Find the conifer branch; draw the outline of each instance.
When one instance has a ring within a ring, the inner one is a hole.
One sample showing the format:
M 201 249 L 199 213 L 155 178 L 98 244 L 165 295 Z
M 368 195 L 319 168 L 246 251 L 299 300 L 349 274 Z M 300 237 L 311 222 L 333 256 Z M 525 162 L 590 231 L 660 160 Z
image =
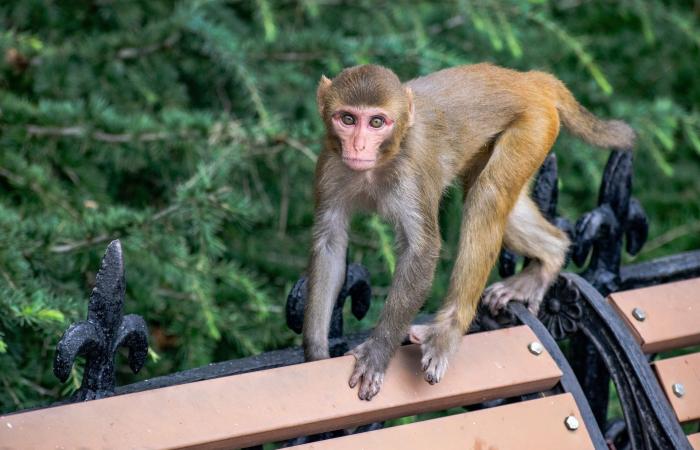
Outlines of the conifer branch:
M 127 47 L 120 49 L 117 53 L 117 58 L 124 60 L 135 59 L 154 53 L 163 49 L 168 49 L 174 46 L 180 38 L 180 35 L 176 33 L 170 36 L 162 42 L 142 47 Z
M 34 125 L 28 125 L 26 129 L 29 136 L 48 137 L 61 137 L 84 138 L 90 138 L 97 141 L 109 143 L 150 142 L 177 139 L 190 138 L 196 135 L 191 131 L 184 131 L 179 133 L 157 132 L 148 132 L 139 134 L 129 133 L 110 133 L 98 130 L 91 131 L 86 127 L 80 125 L 63 127 L 49 127 Z
M 104 233 L 97 236 L 77 241 L 68 242 L 51 246 L 48 250 L 53 253 L 67 253 L 87 247 L 99 244 L 116 239 L 123 238 L 123 235 L 115 234 L 108 234 Z M 182 203 L 175 203 L 157 212 L 139 225 L 151 224 L 160 220 L 180 210 L 185 205 Z M 231 186 L 223 186 L 213 193 L 206 196 L 207 200 L 221 208 L 233 212 L 227 205 L 222 205 L 219 201 L 222 196 L 232 191 Z
M 95 237 L 79 241 L 71 242 L 64 244 L 59 245 L 55 245 L 49 248 L 49 251 L 53 253 L 66 253 L 70 252 L 86 247 L 102 243 L 118 238 L 106 234 L 102 234 Z
M 284 143 L 293 148 L 299 151 L 314 163 L 316 163 L 317 155 L 307 146 L 301 142 L 293 138 L 286 136 L 277 136 L 276 139 L 280 142 Z

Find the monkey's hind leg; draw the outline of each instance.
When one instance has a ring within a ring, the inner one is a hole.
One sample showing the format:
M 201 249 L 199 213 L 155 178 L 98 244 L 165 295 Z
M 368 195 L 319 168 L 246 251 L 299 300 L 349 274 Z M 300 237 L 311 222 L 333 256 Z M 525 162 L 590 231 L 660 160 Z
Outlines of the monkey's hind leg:
M 450 281 L 450 286 L 442 308 L 438 311 L 432 324 L 426 328 L 414 328 L 411 334 L 421 345 L 424 377 L 431 384 L 438 382 L 444 376 L 450 357 L 457 349 L 462 336 L 473 319 L 479 300 L 503 242 L 511 213 L 520 200 L 519 196 L 546 156 L 558 132 L 558 119 L 554 108 L 540 105 L 543 109 L 533 109 L 532 113 L 524 113 L 499 136 L 488 160 L 466 193 L 458 252 Z M 532 227 L 525 227 L 524 240 L 533 235 L 547 242 L 556 240 L 546 237 L 545 233 L 533 232 Z M 534 215 L 531 202 L 525 203 L 525 213 L 540 227 L 541 215 Z M 548 271 L 552 265 L 558 270 L 564 257 L 551 265 L 548 258 L 543 259 Z M 510 225 L 511 230 L 521 231 L 522 227 Z M 556 247 L 566 248 L 559 239 Z
M 537 207 L 527 194 L 527 190 L 523 190 L 514 209 L 509 216 L 504 236 L 504 243 L 506 247 L 521 255 L 531 258 L 530 263 L 519 273 L 494 284 L 487 288 L 483 295 L 483 303 L 489 307 L 493 315 L 506 306 L 509 301 L 518 300 L 526 303 L 533 314 L 537 315 L 540 304 L 547 290 L 563 266 L 569 242 L 567 236 L 544 218 Z

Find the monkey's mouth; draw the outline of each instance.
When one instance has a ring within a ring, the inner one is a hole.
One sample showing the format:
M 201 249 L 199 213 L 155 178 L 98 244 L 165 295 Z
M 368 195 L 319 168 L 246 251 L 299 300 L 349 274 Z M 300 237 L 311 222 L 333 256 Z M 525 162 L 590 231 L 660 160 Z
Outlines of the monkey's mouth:
M 357 171 L 368 170 L 374 167 L 376 163 L 376 159 L 364 159 L 358 158 L 342 157 L 345 164 L 350 168 Z

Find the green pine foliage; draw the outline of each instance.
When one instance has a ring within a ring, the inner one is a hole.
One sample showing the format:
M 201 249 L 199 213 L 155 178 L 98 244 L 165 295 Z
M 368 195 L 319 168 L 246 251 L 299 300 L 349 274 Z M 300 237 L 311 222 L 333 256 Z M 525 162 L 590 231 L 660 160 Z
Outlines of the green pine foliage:
M 565 81 L 582 103 L 601 116 L 625 118 L 640 132 L 634 190 L 651 218 L 651 238 L 638 260 L 700 247 L 700 82 L 700 3 L 683 1 L 456 1 L 452 2 L 285 0 L 111 1 L 52 2 L 39 0 L 7 0 L 0 5 L 0 412 L 49 403 L 80 383 L 80 366 L 64 387 L 51 374 L 53 349 L 66 326 L 85 317 L 88 297 L 107 242 L 118 237 L 124 246 L 128 281 L 126 311 L 142 315 L 150 325 L 152 353 L 141 377 L 153 376 L 298 343 L 282 317 L 286 293 L 305 266 L 310 237 L 314 161 L 320 150 L 321 125 L 315 110 L 315 87 L 321 74 L 334 75 L 345 66 L 372 62 L 389 66 L 405 79 L 453 65 L 489 61 L 522 70 L 537 69 L 552 72 Z M 594 206 L 605 154 L 564 135 L 556 145 L 560 161 L 562 213 L 572 219 Z M 370 267 L 376 294 L 371 316 L 380 309 L 395 261 L 391 229 L 375 216 L 360 216 L 352 222 L 350 258 Z M 445 248 L 427 310 L 434 310 L 445 290 L 459 228 L 461 193 L 452 189 L 445 198 L 441 220 Z M 132 380 L 122 358 L 118 361 L 120 383 Z

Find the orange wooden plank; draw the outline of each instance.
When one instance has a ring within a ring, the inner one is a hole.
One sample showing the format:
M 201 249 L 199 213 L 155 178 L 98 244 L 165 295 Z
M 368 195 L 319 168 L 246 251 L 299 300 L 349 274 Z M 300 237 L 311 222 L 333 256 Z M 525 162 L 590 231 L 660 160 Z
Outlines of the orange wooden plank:
M 653 353 L 693 345 L 700 343 L 700 278 L 687 280 L 610 294 L 609 300 L 631 327 L 638 341 L 646 353 Z M 632 314 L 633 308 L 639 308 L 644 311 L 646 317 L 644 321 L 640 321 L 634 318 Z
M 594 448 L 572 395 L 567 393 L 559 395 L 425 421 L 293 447 L 296 450 L 353 450 L 357 449 L 370 450 L 399 449 L 408 450 L 438 449 L 445 450 L 480 449 L 521 450 L 525 448 L 543 450 L 590 449 Z M 568 430 L 565 425 L 565 418 L 572 415 L 579 421 L 579 429 L 572 431 Z
M 391 361 L 382 390 L 371 402 L 359 401 L 356 391 L 346 386 L 354 361 L 350 356 L 176 386 L 93 401 L 0 417 L 0 444 L 10 448 L 33 449 L 61 448 L 237 448 L 376 421 L 548 389 L 557 383 L 562 373 L 546 352 L 536 357 L 528 351 L 527 344 L 537 338 L 529 328 L 522 326 L 465 336 L 446 376 L 439 384 L 431 386 L 422 379 L 419 346 L 403 346 Z
M 689 435 L 688 438 L 691 445 L 693 449 L 698 450 L 700 450 L 700 433 L 694 433 L 696 434 Z
M 680 422 L 686 422 L 700 419 L 700 353 L 695 353 L 676 357 L 660 360 L 653 363 L 659 381 L 665 392 Z M 680 383 L 685 393 L 680 397 L 673 392 L 673 384 Z

